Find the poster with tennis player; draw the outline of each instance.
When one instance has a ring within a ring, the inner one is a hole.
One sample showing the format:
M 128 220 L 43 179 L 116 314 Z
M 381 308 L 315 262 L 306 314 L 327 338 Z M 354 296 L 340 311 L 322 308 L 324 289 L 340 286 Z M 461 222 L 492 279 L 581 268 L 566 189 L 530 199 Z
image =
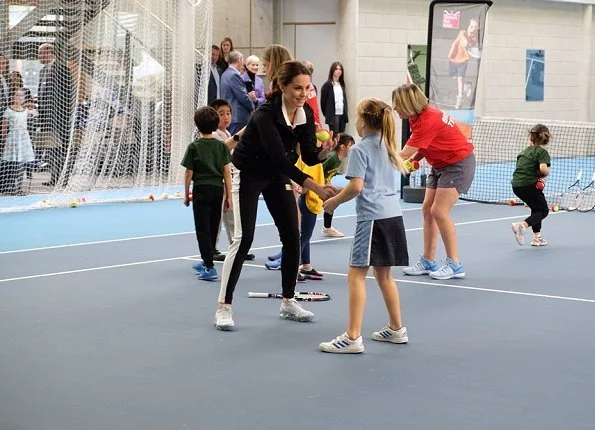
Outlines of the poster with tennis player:
M 431 60 L 429 81 L 429 98 L 436 107 L 448 114 L 456 121 L 465 135 L 471 140 L 472 128 L 475 112 L 475 99 L 483 46 L 483 40 L 486 17 L 491 2 L 472 2 L 450 3 L 437 1 L 432 3 L 433 15 L 431 46 Z

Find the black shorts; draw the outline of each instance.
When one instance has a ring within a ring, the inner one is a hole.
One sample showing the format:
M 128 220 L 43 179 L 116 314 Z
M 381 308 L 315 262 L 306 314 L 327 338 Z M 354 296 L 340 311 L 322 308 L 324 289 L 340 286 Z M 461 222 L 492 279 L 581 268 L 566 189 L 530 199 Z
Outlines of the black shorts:
M 409 262 L 405 230 L 402 216 L 378 220 L 362 221 L 357 223 L 351 250 L 350 263 L 350 267 L 361 267 L 408 266 Z

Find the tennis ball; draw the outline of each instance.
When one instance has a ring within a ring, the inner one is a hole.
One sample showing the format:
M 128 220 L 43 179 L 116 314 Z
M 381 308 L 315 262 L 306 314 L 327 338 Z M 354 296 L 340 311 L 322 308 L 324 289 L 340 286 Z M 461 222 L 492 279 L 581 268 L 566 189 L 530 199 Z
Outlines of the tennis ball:
M 170 196 L 166 193 L 163 193 L 162 195 L 162 199 L 163 199 L 167 200 L 169 197 Z
M 182 195 L 179 191 L 175 193 L 175 198 L 181 198 L 182 196 Z
M 557 204 L 553 204 L 551 207 L 551 210 L 554 212 L 558 212 L 559 210 L 559 206 Z
M 150 201 L 154 201 L 155 199 L 154 195 L 152 194 L 151 193 L 148 197 L 148 198 Z
M 516 200 L 511 198 L 509 201 L 509 205 L 514 206 L 516 206 Z
M 75 201 L 73 201 L 70 203 L 70 207 L 72 208 L 76 208 L 78 205 L 79 204 Z
M 538 180 L 536 183 L 536 188 L 541 191 L 545 188 L 545 184 L 542 180 Z
M 316 136 L 317 140 L 323 142 L 330 140 L 330 134 L 329 132 L 325 130 L 322 130 L 318 132 L 317 131 Z

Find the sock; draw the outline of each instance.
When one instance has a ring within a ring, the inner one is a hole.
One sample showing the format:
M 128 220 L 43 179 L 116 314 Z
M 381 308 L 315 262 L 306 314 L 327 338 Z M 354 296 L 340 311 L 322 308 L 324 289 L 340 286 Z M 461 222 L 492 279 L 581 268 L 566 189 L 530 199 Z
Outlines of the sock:
M 300 266 L 300 270 L 303 270 L 308 271 L 312 270 L 312 265 L 310 264 L 303 264 Z

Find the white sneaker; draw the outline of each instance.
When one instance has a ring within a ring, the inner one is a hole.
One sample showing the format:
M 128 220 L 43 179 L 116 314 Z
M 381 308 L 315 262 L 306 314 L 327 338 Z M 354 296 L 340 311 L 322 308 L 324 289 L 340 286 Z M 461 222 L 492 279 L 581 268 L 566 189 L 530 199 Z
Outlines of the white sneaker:
M 519 223 L 512 223 L 511 227 L 514 234 L 516 240 L 519 245 L 524 245 L 525 229 L 525 228 L 521 222 L 517 222 Z
M 341 232 L 337 230 L 333 227 L 332 226 L 328 228 L 324 227 L 323 227 L 321 231 L 323 235 L 330 237 L 336 237 L 334 238 L 344 237 L 344 233 Z
M 364 352 L 364 346 L 363 341 L 361 336 L 354 340 L 350 340 L 346 332 L 343 334 L 328 342 L 320 343 L 319 347 L 321 351 L 332 353 L 360 353 Z
M 225 304 L 217 309 L 215 316 L 215 325 L 218 330 L 227 331 L 233 330 L 234 324 L 232 317 L 232 309 L 231 305 Z
M 391 329 L 390 326 L 387 325 L 379 331 L 372 333 L 372 339 L 378 341 L 385 342 L 389 342 L 399 344 L 404 344 L 408 342 L 408 338 L 407 331 L 406 327 L 401 327 L 400 329 L 396 330 Z
M 541 235 L 537 236 L 534 235 L 530 244 L 532 246 L 538 246 L 536 247 L 543 246 L 547 246 L 547 242 Z
M 305 322 L 311 321 L 314 315 L 312 312 L 306 310 L 298 303 L 296 299 L 292 298 L 286 302 L 282 301 L 280 308 L 280 317 L 283 319 L 288 319 L 296 321 Z

